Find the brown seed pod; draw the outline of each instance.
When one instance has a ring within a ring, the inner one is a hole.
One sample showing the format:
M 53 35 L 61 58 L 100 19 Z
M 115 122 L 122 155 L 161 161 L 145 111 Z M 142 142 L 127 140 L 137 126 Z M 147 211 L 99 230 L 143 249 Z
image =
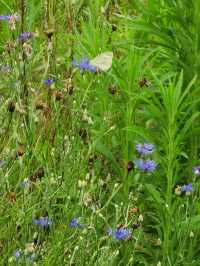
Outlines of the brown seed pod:
M 133 207 L 135 208 L 130 208 L 128 212 L 128 216 L 131 217 L 136 214 L 139 213 L 139 208 L 137 207 Z
M 85 144 L 88 144 L 89 142 L 89 136 L 87 130 L 84 128 L 80 128 L 79 132 L 79 136 L 81 137 Z
M 16 193 L 14 192 L 8 192 L 7 197 L 8 201 L 11 203 L 15 203 L 16 201 Z
M 117 25 L 116 24 L 112 24 L 112 30 L 113 32 L 117 31 Z
M 24 43 L 23 46 L 23 51 L 27 58 L 30 58 L 32 56 L 33 50 L 31 45 L 26 43 Z
M 140 88 L 142 88 L 146 86 L 148 87 L 148 82 L 146 78 L 144 78 L 140 80 L 139 83 Z
M 130 172 L 130 171 L 134 170 L 134 165 L 133 161 L 129 161 L 127 164 L 127 171 Z
M 53 146 L 55 144 L 56 132 L 56 128 L 54 128 L 52 129 L 51 138 L 51 142 Z
M 44 117 L 46 118 L 50 118 L 51 114 L 51 109 L 48 105 L 48 104 L 44 102 L 45 101 L 38 99 L 40 100 L 36 101 L 35 106 L 36 110 L 42 110 L 43 112 Z
M 19 144 L 19 145 L 16 152 L 16 156 L 19 156 L 20 157 L 24 155 L 25 151 L 25 146 L 23 144 Z
M 40 179 L 41 181 L 41 179 L 44 175 L 45 174 L 44 169 L 45 168 L 42 167 L 38 168 L 31 176 L 30 175 L 28 179 L 32 182 L 36 182 L 37 179 Z
M 9 55 L 11 52 L 15 47 L 14 43 L 12 42 L 8 42 L 10 41 L 6 42 L 5 46 L 4 47 L 5 50 Z
M 53 28 L 49 28 L 51 29 L 48 29 L 44 32 L 48 39 L 51 39 L 55 31 Z
M 52 110 L 48 105 L 47 108 L 44 109 L 44 114 L 45 118 L 49 118 L 47 119 L 51 118 L 51 112 Z
M 42 100 L 38 100 L 35 104 L 35 106 L 37 110 L 44 110 L 48 108 L 48 105 L 44 102 Z
M 90 155 L 88 161 L 88 165 L 91 166 L 92 166 L 95 161 L 96 159 L 97 161 L 97 156 L 95 153 L 94 155 Z
M 118 229 L 120 229 L 124 228 L 124 225 L 123 224 L 119 224 L 115 227 Z
M 140 223 L 138 222 L 134 222 L 132 225 L 132 227 L 134 230 L 139 228 L 140 227 Z
M 64 90 L 70 95 L 72 95 L 74 91 L 74 87 L 72 82 L 72 78 L 68 78 L 65 83 L 65 87 Z
M 117 92 L 117 86 L 113 85 L 109 86 L 108 90 L 110 94 L 115 95 Z
M 59 91 L 55 91 L 54 94 L 56 100 L 58 101 L 62 101 L 64 98 L 64 94 L 63 93 Z
M 14 101 L 10 101 L 8 104 L 8 111 L 12 113 L 16 110 L 15 109 L 16 105 Z

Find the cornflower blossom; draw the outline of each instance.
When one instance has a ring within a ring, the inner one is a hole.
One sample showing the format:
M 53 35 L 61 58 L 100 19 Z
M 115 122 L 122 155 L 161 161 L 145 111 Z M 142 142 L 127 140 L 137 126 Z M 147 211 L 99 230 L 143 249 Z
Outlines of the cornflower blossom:
M 79 63 L 77 60 L 73 60 L 72 63 L 73 66 L 77 67 L 82 71 L 88 71 L 94 73 L 98 72 L 97 71 L 97 68 L 89 63 L 89 60 L 85 58 L 82 58 Z
M 138 143 L 140 144 L 136 144 L 136 151 L 142 155 L 147 155 L 152 153 L 156 150 L 155 149 L 153 144 L 143 143 L 145 144 Z
M 11 19 L 12 15 L 0 15 L 0 21 L 9 21 Z
M 0 15 L 0 21 L 8 21 L 13 18 L 16 18 L 14 19 L 19 20 L 20 17 L 19 16 L 16 12 L 15 14 L 7 15 Z
M 193 170 L 194 174 L 199 175 L 200 175 L 200 165 L 193 168 Z
M 24 32 L 20 34 L 18 38 L 19 43 L 20 42 L 24 42 L 32 38 L 33 37 L 33 33 L 29 32 Z
M 74 218 L 70 221 L 69 225 L 71 228 L 84 227 L 84 225 L 79 223 L 78 220 L 78 218 Z
M 37 219 L 34 218 L 33 220 L 33 224 L 37 225 L 44 229 L 46 229 L 51 225 L 54 223 L 48 218 L 48 216 L 44 217 L 41 217 Z
M 69 226 L 73 228 L 77 227 L 78 225 L 78 219 L 77 218 L 73 218 L 70 223 Z
M 192 192 L 193 190 L 193 185 L 190 183 L 181 187 L 181 192 L 183 192 L 187 194 L 188 193 Z
M 23 253 L 19 250 L 17 250 L 13 252 L 12 256 L 16 258 L 19 258 L 22 254 Z
M 7 21 L 9 23 L 10 27 L 11 30 L 15 30 L 16 22 L 17 21 L 19 20 L 19 15 L 15 13 L 16 14 L 8 15 L 0 15 L 0 21 Z
M 140 160 L 136 160 L 135 163 L 137 168 L 146 172 L 152 172 L 156 169 L 157 165 L 155 161 L 153 160 L 148 160 L 138 159 Z
M 114 237 L 115 239 L 120 241 L 121 240 L 125 240 L 131 237 L 132 234 L 132 230 L 128 229 L 121 228 L 114 230 L 110 228 L 108 230 L 108 235 Z
M 54 82 L 54 80 L 52 79 L 46 79 L 45 81 L 44 79 L 44 84 L 48 86 L 51 86 Z

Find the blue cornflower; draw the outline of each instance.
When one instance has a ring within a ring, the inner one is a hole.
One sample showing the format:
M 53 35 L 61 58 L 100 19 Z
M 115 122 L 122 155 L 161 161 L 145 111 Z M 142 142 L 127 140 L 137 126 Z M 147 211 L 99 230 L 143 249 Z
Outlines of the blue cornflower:
M 141 154 L 142 155 L 147 155 L 153 153 L 155 150 L 155 148 L 153 144 L 143 143 L 145 144 L 138 143 L 140 144 L 136 144 L 136 148 L 137 152 Z
M 11 19 L 12 15 L 0 15 L 0 21 L 9 21 Z
M 108 230 L 108 234 L 109 236 L 113 236 L 116 240 L 125 240 L 131 237 L 132 233 L 132 230 L 128 229 L 121 228 L 114 230 L 110 228 Z
M 140 160 L 136 160 L 135 163 L 137 168 L 146 172 L 152 172 L 156 169 L 157 165 L 155 161 L 151 160 L 147 160 L 139 159 Z
M 185 185 L 181 187 L 181 192 L 185 192 L 186 193 L 194 191 L 193 190 L 193 186 L 190 182 L 188 185 Z
M 78 228 L 76 227 L 82 228 L 86 226 L 84 224 L 80 224 L 78 220 L 78 218 L 74 218 L 70 221 L 69 226 L 72 228 Z
M 82 58 L 79 63 L 77 60 L 73 60 L 72 62 L 73 66 L 77 67 L 82 71 L 89 71 L 95 73 L 97 72 L 97 68 L 89 63 L 89 60 L 85 58 Z
M 24 32 L 20 34 L 18 38 L 18 42 L 19 41 L 23 42 L 28 40 L 32 38 L 33 37 L 33 33 L 29 32 Z
M 44 84 L 48 86 L 51 86 L 54 82 L 54 80 L 52 79 L 46 79 L 45 81 L 44 79 Z
M 78 227 L 79 226 L 78 219 L 77 218 L 73 218 L 70 223 L 69 226 L 73 228 Z
M 46 229 L 51 225 L 53 224 L 52 220 L 49 219 L 47 215 L 46 217 L 41 217 L 37 219 L 34 218 L 33 220 L 33 224 L 37 225 L 44 229 Z
M 107 231 L 107 232 L 109 236 L 113 236 L 113 229 L 111 228 L 110 227 Z
M 197 166 L 193 168 L 193 170 L 194 174 L 199 175 L 200 175 L 200 166 Z
M 17 250 L 13 252 L 12 256 L 16 258 L 19 258 L 22 254 L 23 253 L 19 250 Z

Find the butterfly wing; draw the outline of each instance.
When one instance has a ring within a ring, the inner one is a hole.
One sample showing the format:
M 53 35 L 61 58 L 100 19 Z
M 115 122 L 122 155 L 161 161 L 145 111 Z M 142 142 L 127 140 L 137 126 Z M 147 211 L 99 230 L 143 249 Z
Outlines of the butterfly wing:
M 94 58 L 95 59 L 90 60 L 90 64 L 94 66 L 98 69 L 102 71 L 108 71 L 111 67 L 112 66 L 113 52 L 105 52 L 101 54 Z

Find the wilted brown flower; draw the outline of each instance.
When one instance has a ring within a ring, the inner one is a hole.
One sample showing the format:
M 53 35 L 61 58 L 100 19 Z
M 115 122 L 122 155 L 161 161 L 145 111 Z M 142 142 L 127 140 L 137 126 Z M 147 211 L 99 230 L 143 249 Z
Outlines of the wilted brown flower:
M 44 173 L 44 169 L 45 168 L 42 167 L 38 168 L 31 176 L 30 175 L 28 179 L 32 182 L 36 182 L 37 179 L 40 179 L 41 181 L 41 179 L 44 175 L 45 171 Z
M 14 101 L 10 101 L 8 104 L 8 108 L 9 112 L 13 113 L 15 111 L 15 107 L 16 105 Z

